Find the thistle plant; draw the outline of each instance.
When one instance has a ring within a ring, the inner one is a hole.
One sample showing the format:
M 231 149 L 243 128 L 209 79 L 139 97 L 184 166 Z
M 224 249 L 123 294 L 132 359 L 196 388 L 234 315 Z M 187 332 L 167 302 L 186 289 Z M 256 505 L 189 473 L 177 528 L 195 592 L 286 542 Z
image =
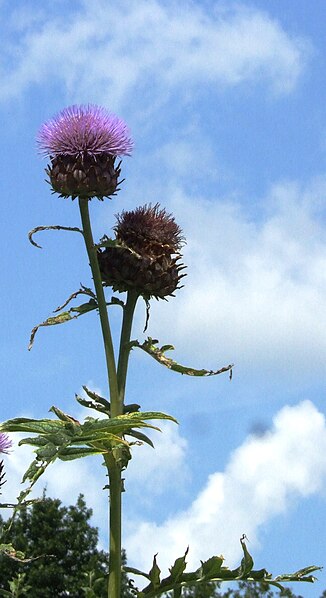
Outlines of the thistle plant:
M 144 205 L 130 211 L 121 210 L 113 227 L 114 234 L 112 238 L 105 232 L 98 242 L 94 242 L 89 209 L 92 198 L 102 199 L 116 195 L 120 185 L 121 162 L 116 163 L 117 158 L 131 154 L 133 143 L 127 126 L 121 119 L 96 105 L 68 107 L 41 127 L 37 137 L 38 148 L 49 161 L 46 171 L 53 193 L 65 198 L 78 199 L 81 225 L 74 227 L 56 225 L 35 227 L 28 236 L 34 246 L 40 247 L 33 238 L 35 234 L 45 230 L 65 230 L 80 233 L 84 241 L 94 287 L 82 286 L 68 297 L 53 315 L 33 328 L 29 348 L 33 345 L 38 328 L 64 323 L 95 310 L 99 316 L 106 362 L 108 385 L 107 397 L 103 397 L 84 386 L 86 397 L 76 396 L 78 403 L 91 410 L 94 414 L 81 422 L 54 406 L 50 409 L 56 417 L 39 419 L 15 418 L 0 424 L 0 430 L 11 432 L 17 431 L 34 435 L 25 437 L 19 443 L 35 446 L 35 458 L 24 475 L 27 488 L 19 495 L 17 505 L 23 505 L 33 486 L 49 465 L 57 459 L 65 461 L 98 455 L 105 461 L 109 483 L 106 488 L 109 496 L 109 564 L 108 597 L 121 598 L 121 547 L 123 478 L 128 479 L 127 469 L 134 444 L 153 444 L 146 432 L 147 428 L 157 429 L 153 420 L 175 420 L 173 416 L 160 412 L 142 412 L 139 405 L 127 403 L 125 393 L 130 351 L 137 347 L 171 371 L 191 376 L 214 376 L 228 372 L 231 378 L 233 364 L 215 369 L 199 369 L 182 365 L 176 362 L 167 354 L 174 346 L 166 344 L 160 346 L 158 341 L 149 337 L 142 343 L 131 338 L 135 307 L 139 299 L 145 301 L 148 319 L 150 301 L 172 298 L 181 287 L 185 275 L 181 252 L 185 240 L 182 232 L 175 220 L 159 203 Z M 149 573 L 133 568 L 124 568 L 130 575 L 143 577 L 145 585 L 141 590 L 132 583 L 132 590 L 137 598 L 159 596 L 170 590 L 176 598 L 182 596 L 182 589 L 209 581 L 227 581 L 241 579 L 266 582 L 279 587 L 286 581 L 314 581 L 312 574 L 318 567 L 307 567 L 293 574 L 273 577 L 265 569 L 255 570 L 243 536 L 240 540 L 244 556 L 239 566 L 232 570 L 224 566 L 224 557 L 215 555 L 203 562 L 195 572 L 185 572 L 188 549 L 172 564 L 168 575 L 162 579 L 155 556 Z M 109 315 L 111 305 L 119 305 L 122 310 L 119 350 L 115 355 Z M 77 306 L 67 307 L 76 297 L 84 297 L 84 302 Z M 106 293 L 109 288 L 119 294 L 109 298 Z

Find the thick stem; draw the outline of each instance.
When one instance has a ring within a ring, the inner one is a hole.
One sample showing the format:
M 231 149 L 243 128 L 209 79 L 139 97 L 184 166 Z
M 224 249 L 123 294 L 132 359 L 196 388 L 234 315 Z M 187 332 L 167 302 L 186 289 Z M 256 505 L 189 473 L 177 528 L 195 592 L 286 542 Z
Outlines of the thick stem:
M 96 251 L 94 244 L 89 215 L 88 204 L 88 199 L 80 198 L 79 203 L 85 243 L 92 273 L 96 294 L 99 312 L 106 359 L 109 386 L 111 409 L 111 418 L 123 412 L 119 398 L 118 384 L 113 345 L 108 316 L 107 308 Z M 112 454 L 105 455 L 105 462 L 108 470 L 109 478 L 110 510 L 110 546 L 109 569 L 108 598 L 120 598 L 121 594 L 121 493 L 122 489 L 121 472 L 120 466 Z
M 109 478 L 110 511 L 109 522 L 109 542 L 110 546 L 109 563 L 108 598 L 121 598 L 121 559 L 122 543 L 121 539 L 122 525 L 122 489 L 121 470 L 112 454 L 109 454 L 105 456 L 105 463 L 107 467 Z
M 113 345 L 107 310 L 107 308 L 97 256 L 97 251 L 94 244 L 89 215 L 88 204 L 88 200 L 80 197 L 79 202 L 84 238 L 93 278 L 97 299 L 105 352 L 108 376 L 110 395 L 111 409 L 116 410 L 119 401 L 116 369 Z
M 105 458 L 109 476 L 110 496 L 110 552 L 108 598 L 121 596 L 121 578 L 122 577 L 110 572 L 121 571 L 121 553 L 122 547 L 121 540 L 122 518 L 122 489 L 121 470 L 116 461 L 111 455 L 107 455 Z M 111 416 L 123 414 L 123 406 L 130 349 L 129 345 L 134 311 L 138 297 L 138 294 L 129 291 L 124 311 L 120 341 L 119 357 L 117 374 L 119 393 L 119 400 L 116 405 L 118 412 L 111 411 Z
M 120 341 L 119 356 L 118 362 L 117 375 L 119 394 L 119 402 L 123 413 L 123 408 L 125 393 L 126 381 L 130 350 L 129 342 L 130 342 L 133 317 L 135 308 L 139 295 L 136 291 L 129 291 L 127 295 L 127 300 L 124 307 L 123 318 Z

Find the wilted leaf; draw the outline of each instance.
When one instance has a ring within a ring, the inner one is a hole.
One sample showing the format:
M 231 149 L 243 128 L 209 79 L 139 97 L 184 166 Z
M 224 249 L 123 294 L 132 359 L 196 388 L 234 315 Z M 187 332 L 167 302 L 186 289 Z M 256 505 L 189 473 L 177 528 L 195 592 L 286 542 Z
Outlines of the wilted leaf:
M 83 236 L 83 231 L 80 229 L 76 227 L 70 227 L 58 225 L 52 225 L 48 226 L 40 226 L 36 227 L 29 232 L 28 235 L 29 240 L 31 244 L 38 248 L 43 248 L 35 242 L 33 238 L 34 234 L 35 234 L 41 231 L 50 230 L 61 230 L 77 232 L 81 233 Z
M 317 571 L 322 569 L 320 568 L 322 567 L 310 566 L 299 570 L 294 573 L 290 574 L 286 574 L 280 575 L 275 578 L 275 581 L 282 582 L 288 582 L 301 581 L 313 583 L 317 579 L 313 576 L 309 574 Z
M 57 407 L 53 406 L 48 410 L 54 413 L 60 420 L 71 424 L 75 426 L 80 426 L 80 422 L 71 416 L 65 413 Z
M 76 307 L 72 307 L 67 311 L 62 312 L 55 316 L 52 316 L 48 318 L 43 322 L 35 326 L 32 330 L 28 347 L 29 351 L 32 347 L 34 342 L 35 336 L 40 327 L 44 327 L 58 325 L 77 318 L 84 314 L 94 310 L 98 308 L 97 302 L 92 297 L 88 302 Z
M 65 300 L 63 304 L 57 307 L 54 311 L 54 313 L 56 313 L 60 311 L 66 307 L 69 303 L 79 295 L 82 294 L 89 296 L 95 300 L 96 300 L 96 296 L 94 292 L 89 288 L 82 285 L 81 284 L 81 289 L 78 290 L 73 293 Z
M 131 341 L 130 346 L 140 348 L 152 357 L 158 362 L 171 370 L 188 376 L 203 377 L 217 375 L 229 371 L 231 376 L 232 369 L 234 365 L 234 363 L 216 370 L 197 369 L 181 365 L 165 355 L 166 351 L 174 350 L 174 345 L 163 345 L 161 348 L 157 346 L 158 340 L 148 337 L 148 339 L 141 344 L 137 341 Z

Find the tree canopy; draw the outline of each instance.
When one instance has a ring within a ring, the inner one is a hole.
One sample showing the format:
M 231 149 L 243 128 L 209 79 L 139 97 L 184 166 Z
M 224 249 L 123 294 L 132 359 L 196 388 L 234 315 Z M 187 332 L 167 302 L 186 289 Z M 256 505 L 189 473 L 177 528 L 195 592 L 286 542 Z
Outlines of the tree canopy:
M 90 524 L 92 509 L 88 508 L 81 494 L 75 504 L 68 507 L 62 505 L 60 500 L 43 496 L 43 500 L 35 502 L 31 505 L 18 511 L 5 540 L 12 543 L 15 549 L 24 552 L 27 557 L 37 559 L 26 563 L 17 562 L 4 554 L 0 555 L 0 589 L 9 590 L 9 582 L 19 574 L 25 573 L 23 587 L 27 588 L 22 595 L 32 598 L 55 598 L 67 596 L 71 598 L 80 598 L 85 595 L 92 596 L 90 590 L 81 593 L 81 588 L 93 587 L 95 596 L 107 598 L 106 579 L 108 572 L 108 554 L 98 548 L 98 529 Z M 124 580 L 124 597 L 131 596 Z M 0 517 L 0 526 L 4 529 L 4 522 Z

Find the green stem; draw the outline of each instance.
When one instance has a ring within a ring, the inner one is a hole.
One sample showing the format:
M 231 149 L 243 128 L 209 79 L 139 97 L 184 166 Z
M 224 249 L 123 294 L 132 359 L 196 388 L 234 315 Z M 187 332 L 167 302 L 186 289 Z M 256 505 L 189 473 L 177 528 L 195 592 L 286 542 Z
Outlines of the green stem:
M 122 563 L 121 559 L 122 543 L 121 539 L 122 525 L 122 490 L 121 469 L 111 452 L 103 457 L 108 471 L 109 479 L 110 512 L 109 521 L 109 546 L 110 546 L 109 561 L 108 598 L 121 598 L 121 569 Z
M 85 243 L 92 273 L 96 293 L 104 345 L 107 368 L 110 394 L 111 409 L 116 410 L 119 401 L 119 397 L 114 351 L 107 310 L 107 308 L 97 256 L 97 251 L 94 244 L 89 215 L 88 203 L 88 199 L 80 198 L 79 203 Z
M 139 295 L 136 291 L 129 291 L 127 295 L 127 300 L 124 307 L 123 318 L 120 341 L 119 355 L 117 373 L 120 406 L 123 413 L 123 408 L 125 393 L 126 381 L 128 365 L 130 353 L 130 346 L 129 346 L 131 335 L 132 324 L 134 312 Z
M 84 238 L 94 283 L 99 311 L 107 368 L 110 395 L 111 411 L 111 418 L 122 413 L 119 398 L 119 391 L 113 344 L 109 322 L 106 302 L 101 277 L 97 256 L 97 251 L 94 244 L 89 215 L 88 200 L 84 198 L 79 198 L 79 204 Z M 109 568 L 108 598 L 120 598 L 121 594 L 121 494 L 122 488 L 121 473 L 121 469 L 111 452 L 105 456 L 105 462 L 108 470 L 109 480 L 110 510 L 110 545 Z
M 109 475 L 110 495 L 110 554 L 108 596 L 114 598 L 120 597 L 121 593 L 121 576 L 111 575 L 111 571 L 121 571 L 121 555 L 122 545 L 121 541 L 122 519 L 122 489 L 121 470 L 113 456 L 109 454 L 104 458 L 106 463 Z M 119 392 L 119 400 L 117 403 L 117 411 L 113 411 L 111 406 L 111 417 L 122 414 L 125 390 L 127 370 L 130 351 L 129 343 L 130 339 L 134 309 L 138 298 L 137 294 L 130 292 L 127 297 L 126 305 L 124 306 L 123 319 L 121 333 L 118 365 L 117 376 Z

